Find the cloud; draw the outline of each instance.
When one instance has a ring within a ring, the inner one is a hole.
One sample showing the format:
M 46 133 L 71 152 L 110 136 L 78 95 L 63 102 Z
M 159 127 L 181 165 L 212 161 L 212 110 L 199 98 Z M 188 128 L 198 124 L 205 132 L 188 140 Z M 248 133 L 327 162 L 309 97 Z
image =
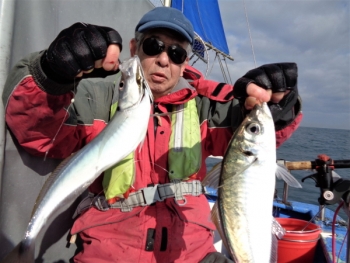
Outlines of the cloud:
M 300 94 L 303 100 L 303 111 L 305 116 L 302 126 L 333 128 L 350 129 L 350 11 L 349 0 L 336 1 L 328 0 L 307 0 L 301 1 L 293 0 L 263 1 L 219 0 L 221 14 L 230 54 L 235 60 L 227 64 L 233 82 L 255 66 L 251 44 L 253 44 L 257 66 L 268 63 L 292 61 L 298 64 L 299 74 L 298 85 Z M 224 81 L 216 59 L 216 62 L 211 61 L 209 78 Z M 246 16 L 248 16 L 249 25 L 252 41 L 250 39 Z M 215 58 L 213 53 L 211 59 Z

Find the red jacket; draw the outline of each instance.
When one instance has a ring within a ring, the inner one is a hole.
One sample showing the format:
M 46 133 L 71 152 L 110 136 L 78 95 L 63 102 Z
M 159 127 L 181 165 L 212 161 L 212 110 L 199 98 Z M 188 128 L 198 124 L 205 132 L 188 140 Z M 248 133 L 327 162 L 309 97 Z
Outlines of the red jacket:
M 92 207 L 77 219 L 72 229 L 72 235 L 79 232 L 84 242 L 84 250 L 75 258 L 76 262 L 120 262 L 199 262 L 208 252 L 214 252 L 212 231 L 215 227 L 211 221 L 209 205 L 204 195 L 198 197 L 188 196 L 186 206 L 179 206 L 170 198 L 151 206 L 134 208 L 131 212 L 122 212 L 118 209 L 111 209 L 103 213 Z M 22 147 L 32 154 L 52 158 L 65 158 L 91 141 L 108 123 L 110 106 L 113 99 L 113 84 L 98 82 L 81 81 L 75 95 L 62 85 L 62 89 L 50 89 L 51 85 L 46 85 L 48 80 L 42 81 L 41 72 L 35 64 L 37 60 L 34 59 L 28 67 L 29 75 L 15 77 L 12 83 L 7 82 L 5 91 L 6 121 Z M 155 101 L 155 110 L 167 113 L 169 104 L 181 104 L 193 98 L 196 98 L 202 141 L 202 166 L 195 179 L 202 180 L 206 172 L 205 160 L 209 155 L 222 156 L 234 130 L 244 118 L 238 101 L 233 98 L 231 85 L 206 80 L 194 69 L 188 66 L 183 77 L 188 80 L 194 88 L 177 86 L 172 93 Z M 170 181 L 167 174 L 168 160 L 168 147 L 171 129 L 169 116 L 165 115 L 155 122 L 155 118 L 150 118 L 146 139 L 140 151 L 136 151 L 136 177 L 134 186 L 136 190 L 152 184 L 162 184 Z M 302 115 L 299 111 L 294 120 L 285 128 L 276 132 L 276 140 L 278 146 L 288 139 L 300 123 Z M 103 191 L 100 178 L 89 188 L 92 192 L 99 193 Z M 153 253 L 144 248 L 153 232 L 154 238 Z M 74 104 L 70 103 L 74 97 Z

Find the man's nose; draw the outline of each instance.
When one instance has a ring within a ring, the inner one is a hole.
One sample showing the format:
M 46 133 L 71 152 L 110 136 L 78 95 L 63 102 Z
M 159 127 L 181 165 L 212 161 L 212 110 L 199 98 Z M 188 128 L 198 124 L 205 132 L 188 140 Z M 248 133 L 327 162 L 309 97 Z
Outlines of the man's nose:
M 168 65 L 169 63 L 170 58 L 169 57 L 165 49 L 164 51 L 163 51 L 158 55 L 157 60 L 160 66 L 164 67 Z

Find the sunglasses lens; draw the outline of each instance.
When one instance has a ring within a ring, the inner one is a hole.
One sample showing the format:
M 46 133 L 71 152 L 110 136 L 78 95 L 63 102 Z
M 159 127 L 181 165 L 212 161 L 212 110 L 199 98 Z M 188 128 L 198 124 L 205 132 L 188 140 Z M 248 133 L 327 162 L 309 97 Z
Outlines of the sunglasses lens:
M 168 55 L 172 61 L 176 64 L 181 64 L 186 60 L 187 54 L 186 50 L 181 47 L 175 45 L 168 47 Z
M 152 37 L 144 40 L 143 45 L 143 51 L 146 55 L 150 56 L 154 56 L 159 54 L 164 50 L 165 46 L 163 42 Z M 168 47 L 167 53 L 170 59 L 176 64 L 181 64 L 186 60 L 187 54 L 186 50 L 181 47 L 176 45 L 173 45 Z
M 146 55 L 150 56 L 154 56 L 160 54 L 164 48 L 164 44 L 156 39 L 154 38 L 148 38 L 144 40 L 143 45 L 143 51 Z

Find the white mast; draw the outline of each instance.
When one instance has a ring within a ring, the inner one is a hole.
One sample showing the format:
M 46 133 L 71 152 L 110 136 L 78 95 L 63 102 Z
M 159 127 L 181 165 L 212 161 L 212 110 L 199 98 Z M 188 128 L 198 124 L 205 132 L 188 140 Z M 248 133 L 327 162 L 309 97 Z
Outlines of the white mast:
M 171 7 L 171 0 L 164 0 L 164 6 L 169 7 Z

